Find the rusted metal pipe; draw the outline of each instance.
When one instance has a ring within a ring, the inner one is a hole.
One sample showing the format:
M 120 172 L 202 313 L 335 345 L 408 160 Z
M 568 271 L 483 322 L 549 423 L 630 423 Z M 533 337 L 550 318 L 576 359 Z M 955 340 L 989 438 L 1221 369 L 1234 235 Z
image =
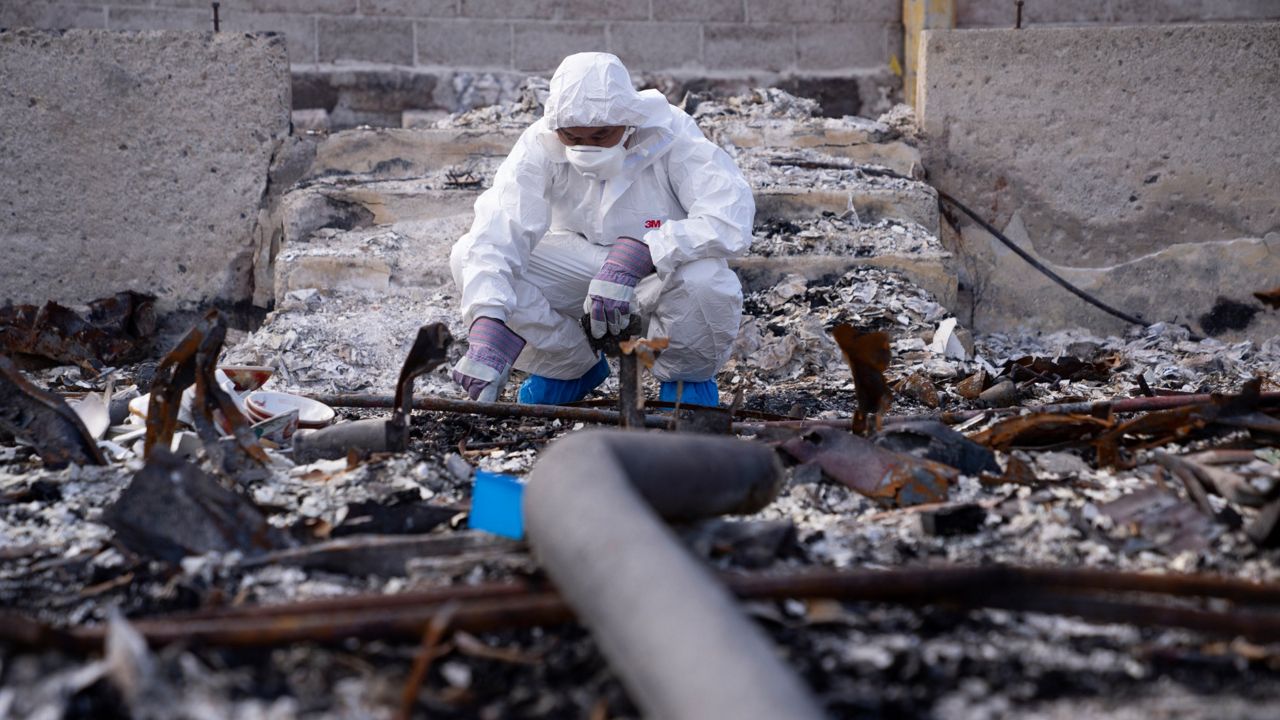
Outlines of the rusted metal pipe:
M 531 418 L 558 419 L 573 422 L 613 425 L 620 425 L 621 415 L 616 411 L 595 408 L 461 400 L 431 397 L 413 398 L 412 408 L 418 410 L 477 415 L 502 418 Z M 306 397 L 334 407 L 359 408 L 393 408 L 396 404 L 392 395 L 370 394 L 307 394 Z M 666 428 L 671 424 L 670 416 L 648 415 L 644 420 L 646 428 Z
M 1128 398 L 1115 398 L 1093 401 L 954 411 L 914 415 L 891 415 L 883 418 L 883 424 L 929 420 L 954 424 L 986 414 L 995 417 L 1023 412 L 1096 414 L 1105 412 L 1124 413 L 1172 409 L 1211 402 L 1216 397 L 1212 394 L 1181 395 Z M 619 425 L 622 417 L 617 411 L 587 407 L 540 405 L 474 401 L 429 397 L 413 399 L 413 409 L 419 410 L 509 418 L 542 418 L 607 425 Z M 733 423 L 733 432 L 745 434 L 755 434 L 771 429 L 804 429 L 820 427 L 852 428 L 853 418 L 739 421 Z M 395 399 L 390 395 L 368 394 L 306 394 L 308 398 L 336 407 L 357 408 L 395 408 Z M 645 428 L 668 429 L 673 425 L 670 414 L 649 414 L 644 417 Z M 1263 405 L 1280 404 L 1280 390 L 1260 393 Z
M 1080 414 L 1131 413 L 1173 409 L 1209 403 L 1221 394 L 1199 394 L 1109 399 L 1090 401 L 954 411 L 915 415 L 886 415 L 882 421 L 885 425 L 898 423 L 931 420 L 954 424 L 984 415 L 996 417 L 1027 412 L 1039 414 Z M 852 428 L 853 418 L 831 418 L 770 421 L 740 422 L 734 423 L 734 432 L 757 433 L 772 428 L 800 430 L 819 427 Z M 1264 405 L 1280 404 L 1280 391 L 1260 392 L 1260 402 Z
M 1260 642 L 1280 638 L 1280 612 L 1269 609 L 1280 605 L 1280 586 L 1206 574 L 1157 574 L 1057 568 L 996 566 L 926 567 L 889 570 L 841 570 L 825 568 L 763 573 L 725 573 L 719 577 L 738 598 L 762 600 L 822 598 L 919 606 L 942 604 L 973 608 L 984 607 L 1074 615 L 1092 621 L 1163 627 L 1184 627 L 1210 633 L 1240 635 Z M 452 586 L 392 595 L 366 595 L 265 606 L 237 606 L 134 620 L 134 627 L 153 645 L 195 641 L 212 646 L 263 647 L 298 641 L 341 641 L 350 637 L 399 639 L 419 637 L 428 623 L 447 605 L 464 610 L 451 621 L 451 627 L 472 632 L 570 621 L 574 613 L 557 593 L 522 582 L 505 582 L 471 586 Z M 58 646 L 90 652 L 101 648 L 106 626 L 85 626 L 61 630 L 16 614 L 0 612 L 0 640 L 28 647 Z M 1184 606 L 1110 598 L 1117 594 L 1146 596 L 1150 598 L 1212 598 L 1233 603 L 1233 607 L 1212 611 Z M 325 622 L 339 620 L 341 627 Z
M 797 676 L 781 663 L 771 642 L 742 613 L 731 594 L 685 547 L 664 521 L 686 521 L 723 514 L 756 512 L 774 499 L 783 477 L 774 452 L 765 446 L 722 437 L 594 430 L 573 434 L 552 444 L 532 470 L 524 495 L 525 528 L 532 549 L 568 603 L 597 639 L 602 651 L 646 716 L 662 718 L 821 718 L 822 711 Z
M 854 601 L 904 602 L 914 597 L 934 602 L 948 595 L 972 596 L 980 590 L 1003 595 L 1021 592 L 1066 590 L 1105 593 L 1135 593 L 1178 598 L 1212 598 L 1245 605 L 1280 605 L 1280 584 L 1266 584 L 1207 574 L 1160 574 L 1065 568 L 992 565 L 988 566 L 928 567 L 880 570 L 820 568 L 756 573 L 726 572 L 719 577 L 740 599 L 830 598 Z M 214 608 L 156 618 L 162 622 L 317 614 L 325 615 L 360 610 L 371 612 L 407 607 L 430 608 L 454 601 L 490 600 L 535 594 L 551 590 L 523 581 L 440 587 L 391 595 L 358 595 L 274 605 L 248 605 Z

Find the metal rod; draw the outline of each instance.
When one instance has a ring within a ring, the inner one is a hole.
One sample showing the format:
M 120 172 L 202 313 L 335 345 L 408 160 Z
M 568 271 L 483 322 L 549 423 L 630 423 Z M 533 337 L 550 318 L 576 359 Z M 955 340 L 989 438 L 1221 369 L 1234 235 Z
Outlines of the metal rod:
M 1186 598 L 1215 598 L 1242 604 L 1280 605 L 1280 584 L 1267 584 L 1208 574 L 1162 574 L 1048 567 L 991 566 L 926 567 L 891 570 L 843 570 L 823 568 L 773 573 L 722 572 L 720 579 L 738 596 L 745 599 L 810 598 L 838 598 L 850 600 L 896 599 L 933 592 L 939 595 L 976 587 L 1000 587 L 1004 592 L 1057 588 L 1122 593 L 1138 593 Z M 490 600 L 539 594 L 543 589 L 523 581 L 440 587 L 391 595 L 360 595 L 266 606 L 252 605 L 217 608 L 156 618 L 162 621 L 178 621 L 331 614 L 361 610 L 372 611 L 441 605 L 453 601 Z
M 883 424 L 929 420 L 934 420 L 949 424 L 954 424 L 983 415 L 999 416 L 1017 414 L 1026 411 L 1034 413 L 1061 414 L 1130 413 L 1182 408 L 1211 402 L 1215 398 L 1214 394 L 1184 395 L 1125 398 L 1115 398 L 1093 401 L 967 410 L 914 415 L 890 415 L 883 419 Z M 734 432 L 757 433 L 772 428 L 800 430 L 819 427 L 851 428 L 852 418 L 836 418 L 832 419 L 811 419 L 776 421 L 740 422 L 734 423 Z M 1262 403 L 1268 405 L 1280 402 L 1280 390 L 1260 393 Z
M 1029 411 L 1037 413 L 1071 413 L 1090 414 L 1109 411 L 1119 413 L 1172 409 L 1210 402 L 1215 396 L 1211 394 L 1106 399 L 1094 401 L 958 411 L 913 415 L 891 415 L 882 419 L 885 424 L 933 419 L 952 425 L 985 414 L 997 416 Z M 596 408 L 485 402 L 428 397 L 413 399 L 414 410 L 472 414 L 492 417 L 560 419 L 568 421 L 610 425 L 619 425 L 621 416 L 617 411 Z M 770 429 L 804 429 L 820 427 L 852 428 L 852 418 L 828 419 L 771 420 L 733 423 L 734 432 L 753 434 Z M 393 408 L 395 404 L 393 396 L 372 394 L 307 394 L 306 397 L 334 407 L 353 408 Z M 664 429 L 671 427 L 672 416 L 667 415 L 645 415 L 644 427 Z M 1264 404 L 1280 401 L 1280 391 L 1270 391 L 1259 394 Z
M 539 418 L 612 425 L 619 425 L 621 416 L 617 411 L 593 408 L 474 401 L 427 397 L 413 399 L 413 409 L 418 410 L 478 415 L 505 418 Z M 306 397 L 334 407 L 357 408 L 394 408 L 394 398 L 389 395 L 365 394 L 307 394 Z M 671 416 L 649 415 L 644 417 L 644 426 L 651 428 L 665 428 L 671 425 Z
M 832 598 L 848 601 L 896 603 L 916 606 L 943 604 L 1069 614 L 1097 621 L 1176 627 L 1262 639 L 1280 639 L 1280 612 L 1254 610 L 1248 606 L 1280 605 L 1280 586 L 1204 574 L 1170 575 L 1063 568 L 988 566 L 984 567 L 929 567 L 894 570 L 847 570 L 817 569 L 782 573 L 722 574 L 721 578 L 740 599 Z M 556 593 L 534 589 L 522 583 L 497 583 L 489 585 L 443 588 L 396 595 L 368 595 L 274 606 L 243 606 L 210 612 L 134 620 L 134 625 L 153 646 L 181 641 L 220 646 L 268 646 L 291 642 L 327 642 L 353 637 L 416 638 L 443 607 L 454 606 L 453 628 L 473 632 L 532 625 L 553 625 L 573 620 L 573 613 Z M 61 630 L 16 614 L 0 612 L 0 639 L 29 647 L 57 646 L 88 651 L 99 650 L 107 632 L 105 626 L 84 626 Z M 1128 600 L 1105 600 L 1104 593 L 1139 593 L 1153 597 L 1216 598 L 1237 604 L 1220 612 Z
M 623 428 L 645 428 L 645 418 L 643 408 L 640 404 L 640 374 L 638 357 L 633 353 L 623 353 L 618 357 L 619 369 L 619 412 L 621 416 L 621 423 Z
M 1015 0 L 1016 10 L 1015 29 L 1021 29 L 1023 21 L 1023 12 L 1024 0 Z
M 220 2 L 212 2 L 214 31 L 215 33 L 220 32 L 220 19 L 219 14 Z

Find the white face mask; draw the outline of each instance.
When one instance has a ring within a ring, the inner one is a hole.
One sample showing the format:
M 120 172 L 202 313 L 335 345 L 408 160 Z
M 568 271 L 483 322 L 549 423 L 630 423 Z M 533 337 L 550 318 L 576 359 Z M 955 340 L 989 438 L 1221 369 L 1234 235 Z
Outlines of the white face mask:
M 617 175 L 622 169 L 627 152 L 625 147 L 627 140 L 634 132 L 635 127 L 629 127 L 615 146 L 603 147 L 580 145 L 570 146 L 565 149 L 566 157 L 570 164 L 586 177 L 596 179 L 608 179 Z

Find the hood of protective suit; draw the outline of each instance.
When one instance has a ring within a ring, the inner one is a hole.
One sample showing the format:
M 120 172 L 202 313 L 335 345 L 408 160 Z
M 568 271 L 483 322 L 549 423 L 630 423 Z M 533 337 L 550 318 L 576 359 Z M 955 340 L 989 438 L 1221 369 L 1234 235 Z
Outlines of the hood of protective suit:
M 639 128 L 668 126 L 670 122 L 670 107 L 666 97 L 656 90 L 636 91 L 626 68 L 616 56 L 607 53 L 587 52 L 570 55 L 564 59 L 552 77 L 544 113 L 549 129 L 572 127 L 633 126 Z

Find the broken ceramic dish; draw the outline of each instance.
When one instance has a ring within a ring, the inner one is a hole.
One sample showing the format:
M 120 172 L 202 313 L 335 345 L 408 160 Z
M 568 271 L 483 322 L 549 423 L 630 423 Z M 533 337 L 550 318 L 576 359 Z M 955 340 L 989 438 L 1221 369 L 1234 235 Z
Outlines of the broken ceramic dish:
M 110 424 L 108 408 L 98 393 L 88 393 L 82 399 L 71 401 L 69 405 L 79 417 L 92 437 L 99 440 L 105 437 Z
M 236 391 L 240 393 L 244 393 L 259 389 L 273 376 L 274 372 L 273 368 L 267 366 L 245 365 L 234 365 L 232 366 L 221 366 L 217 368 L 230 379 Z
M 337 415 L 332 408 L 322 403 L 300 396 L 281 392 L 260 390 L 250 393 L 245 400 L 245 407 L 256 420 L 264 420 L 294 410 L 298 411 L 299 427 L 312 429 L 328 426 Z

